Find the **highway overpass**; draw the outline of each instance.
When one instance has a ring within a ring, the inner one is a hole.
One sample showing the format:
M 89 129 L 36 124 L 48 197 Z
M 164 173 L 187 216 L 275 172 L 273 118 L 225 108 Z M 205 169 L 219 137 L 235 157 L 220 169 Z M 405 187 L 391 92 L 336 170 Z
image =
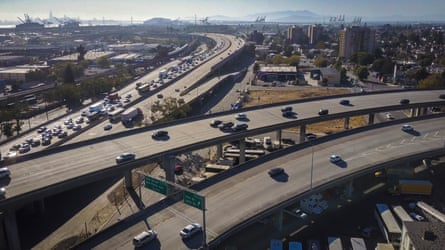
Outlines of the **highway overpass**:
M 216 246 L 222 239 L 248 225 L 273 214 L 303 197 L 339 183 L 350 181 L 358 176 L 381 169 L 406 163 L 412 161 L 445 154 L 445 118 L 419 120 L 409 123 L 416 129 L 412 134 L 400 130 L 402 123 L 389 126 L 382 124 L 374 125 L 375 128 L 370 130 L 364 129 L 358 133 L 347 131 L 344 136 L 331 135 L 334 139 L 300 145 L 285 149 L 286 153 L 280 153 L 278 158 L 273 154 L 248 162 L 240 167 L 223 174 L 214 181 L 210 179 L 196 187 L 200 194 L 206 196 L 206 218 L 208 240 L 211 246 Z M 157 231 L 159 240 L 148 247 L 153 246 L 157 249 L 187 249 L 200 247 L 201 241 L 198 236 L 188 241 L 182 241 L 178 233 L 184 226 L 192 222 L 202 223 L 202 212 L 179 201 L 167 207 L 166 202 L 157 204 L 158 210 L 152 206 L 99 233 L 81 245 L 76 249 L 127 249 L 132 247 L 132 237 L 149 227 Z M 270 177 L 267 172 L 271 167 L 284 167 L 286 175 L 275 179 Z M 330 154 L 339 154 L 344 161 L 340 164 L 329 163 Z

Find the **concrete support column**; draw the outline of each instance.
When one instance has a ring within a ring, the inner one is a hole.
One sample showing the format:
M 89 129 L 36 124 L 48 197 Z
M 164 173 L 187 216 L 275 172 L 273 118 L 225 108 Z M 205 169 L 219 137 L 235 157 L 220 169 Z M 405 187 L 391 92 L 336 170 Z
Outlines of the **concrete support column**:
M 350 117 L 345 117 L 344 120 L 344 129 L 349 129 L 349 125 Z
M 427 107 L 423 107 L 422 110 L 421 116 L 422 115 L 426 115 L 428 112 L 428 108 Z
M 283 227 L 283 210 L 281 209 L 275 214 L 274 214 L 272 219 L 273 221 L 273 223 L 276 229 L 278 229 L 278 231 L 282 231 Z
M 347 197 L 351 197 L 354 190 L 353 186 L 353 182 L 352 180 L 350 181 L 346 184 L 345 193 Z
M 410 113 L 410 117 L 412 117 L 410 118 L 415 117 L 416 113 L 416 112 L 415 108 L 411 108 Z
M 124 177 L 124 183 L 125 187 L 129 189 L 130 188 L 132 188 L 132 172 L 131 170 L 127 170 L 126 172 L 125 170 Z
M 167 155 L 163 157 L 162 162 L 162 168 L 163 168 L 165 173 L 165 177 L 167 181 L 175 182 L 174 170 L 175 166 L 175 157 L 171 155 Z
M 282 146 L 282 130 L 280 129 L 281 130 L 277 130 L 276 133 L 276 139 L 278 142 L 279 148 L 283 147 Z
M 245 142 L 245 138 L 242 138 L 240 141 L 239 145 L 240 149 L 239 158 L 239 164 L 241 164 L 245 162 L 245 150 L 246 146 Z
M 216 157 L 217 161 L 218 160 L 223 156 L 223 148 L 222 144 L 217 144 Z
M 368 125 L 370 125 L 374 124 L 374 122 L 375 114 L 373 113 L 369 113 L 368 120 Z
M 5 214 L 4 218 L 7 241 L 8 243 L 9 249 L 14 250 L 19 250 L 21 249 L 20 245 L 20 241 L 19 237 L 17 224 L 15 211 L 6 211 Z
M 300 128 L 300 143 L 303 143 L 305 141 L 306 129 L 306 125 L 301 125 Z

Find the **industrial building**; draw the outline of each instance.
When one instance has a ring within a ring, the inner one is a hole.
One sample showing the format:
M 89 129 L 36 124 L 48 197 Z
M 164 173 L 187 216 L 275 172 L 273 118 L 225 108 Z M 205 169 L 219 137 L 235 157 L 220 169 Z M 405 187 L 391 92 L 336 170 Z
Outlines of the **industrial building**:
M 367 27 L 352 26 L 352 27 L 345 28 L 339 32 L 339 50 L 338 57 L 348 58 L 355 53 L 362 51 L 371 54 L 374 52 L 375 44 L 375 31 Z
M 26 77 L 29 72 L 36 70 L 48 70 L 50 66 L 32 65 L 22 65 L 20 66 L 11 67 L 5 68 L 0 68 L 0 79 L 5 80 L 26 81 Z

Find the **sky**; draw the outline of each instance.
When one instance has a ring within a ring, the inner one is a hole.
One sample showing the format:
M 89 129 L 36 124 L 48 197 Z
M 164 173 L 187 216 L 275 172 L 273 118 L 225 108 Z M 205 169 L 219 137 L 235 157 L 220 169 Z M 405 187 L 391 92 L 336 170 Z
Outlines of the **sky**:
M 418 17 L 423 16 L 442 16 L 445 9 L 445 0 L 439 0 L 159 0 L 155 1 L 151 0 L 0 0 L 0 20 L 18 20 L 17 17 L 22 17 L 25 12 L 32 17 L 44 19 L 49 17 L 50 10 L 57 17 L 69 16 L 73 18 L 88 19 L 101 19 L 128 20 L 132 19 L 141 21 L 156 17 L 163 17 L 173 19 L 189 19 L 195 16 L 199 18 L 220 15 L 231 17 L 242 17 L 266 12 L 292 10 L 307 10 L 323 16 L 337 16 L 343 14 L 347 16 L 377 17 L 390 16 Z

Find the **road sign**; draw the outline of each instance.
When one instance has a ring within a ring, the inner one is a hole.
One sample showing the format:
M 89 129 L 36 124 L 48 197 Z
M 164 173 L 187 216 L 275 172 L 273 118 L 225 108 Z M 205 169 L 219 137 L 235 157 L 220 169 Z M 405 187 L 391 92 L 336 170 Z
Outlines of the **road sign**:
M 186 204 L 199 209 L 202 210 L 204 210 L 204 197 L 198 194 L 185 190 L 183 192 L 183 202 Z
M 162 194 L 167 195 L 168 193 L 168 184 L 165 182 L 154 178 L 149 176 L 145 176 L 145 186 L 146 188 Z

